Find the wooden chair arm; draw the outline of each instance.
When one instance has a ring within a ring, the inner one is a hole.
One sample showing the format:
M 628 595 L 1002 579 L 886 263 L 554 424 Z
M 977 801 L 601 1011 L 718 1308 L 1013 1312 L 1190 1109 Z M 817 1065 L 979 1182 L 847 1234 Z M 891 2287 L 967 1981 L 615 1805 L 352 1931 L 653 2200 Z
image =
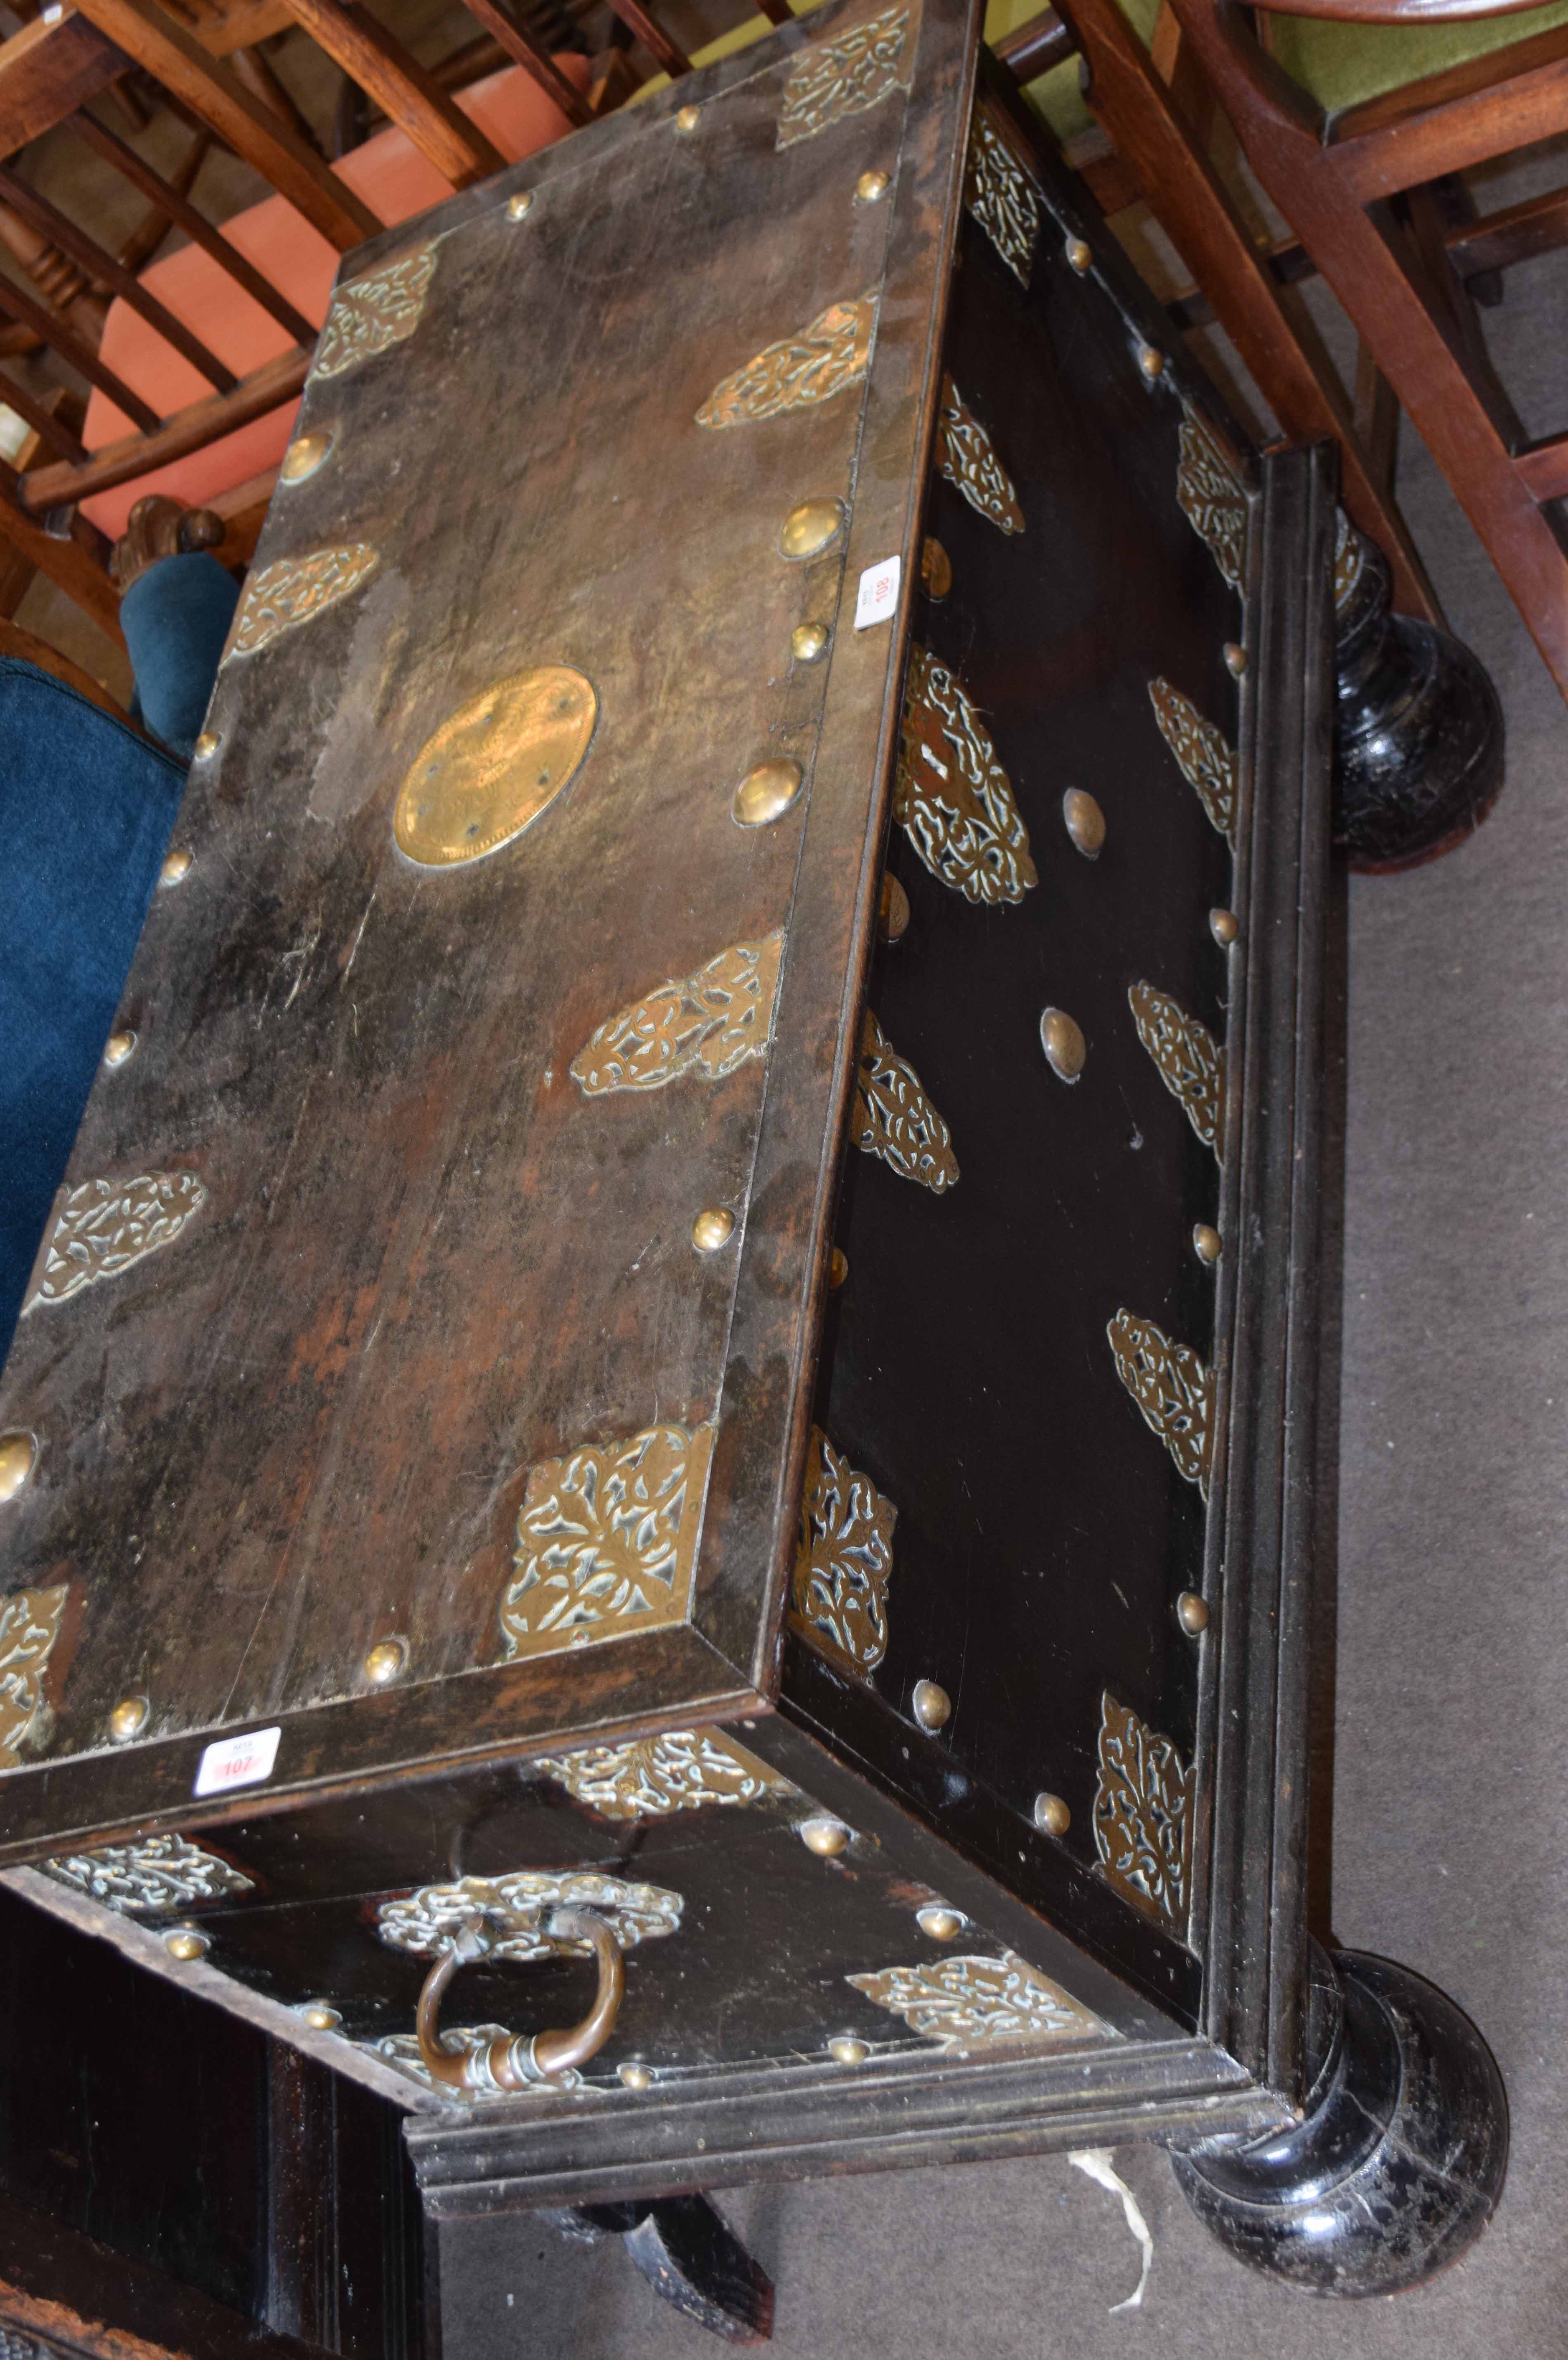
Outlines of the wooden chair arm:
M 1541 0 L 1268 0 L 1268 13 L 1361 24 L 1419 26 L 1497 17 L 1539 7 Z

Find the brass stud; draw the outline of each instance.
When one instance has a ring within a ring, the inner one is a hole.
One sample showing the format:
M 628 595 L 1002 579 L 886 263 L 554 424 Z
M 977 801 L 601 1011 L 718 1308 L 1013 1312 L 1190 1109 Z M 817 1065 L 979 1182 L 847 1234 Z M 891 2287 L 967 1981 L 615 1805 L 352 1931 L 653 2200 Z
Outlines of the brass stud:
M 1236 643 L 1225 643 L 1224 647 L 1224 657 L 1227 667 L 1233 675 L 1238 679 L 1247 672 L 1248 663 L 1247 652 L 1244 647 Z
M 701 111 L 696 104 L 685 104 L 678 111 L 674 118 L 675 128 L 681 134 L 689 136 L 695 131 L 700 122 Z
M 115 1743 L 124 1743 L 135 1739 L 144 1729 L 149 1715 L 148 1700 L 144 1696 L 132 1696 L 120 1700 L 112 1710 L 109 1722 L 112 1736 Z
M 1233 912 L 1216 907 L 1210 912 L 1210 927 L 1214 939 L 1222 947 L 1228 947 L 1236 942 L 1239 934 L 1239 923 Z
M 363 1672 L 366 1680 L 376 1686 L 387 1685 L 399 1677 L 408 1661 L 408 1645 L 404 1638 L 394 1636 L 379 1642 L 369 1650 L 364 1660 Z
M 953 1939 L 962 1931 L 965 1921 L 963 1916 L 946 1904 L 927 1904 L 917 1911 L 917 1922 L 921 1931 L 933 1939 L 945 1942 Z
M 32 1474 L 38 1454 L 36 1437 L 28 1432 L 15 1430 L 0 1436 L 0 1505 L 17 1496 Z
M 1148 381 L 1153 382 L 1162 375 L 1166 365 L 1163 354 L 1150 344 L 1145 344 L 1139 347 L 1138 354 L 1138 365 Z
M 191 1962 L 203 1957 L 211 1947 L 209 1937 L 197 1927 L 182 1926 L 171 1929 L 164 1935 L 165 1948 L 173 1958 L 182 1962 Z
M 830 636 L 827 625 L 813 619 L 797 626 L 791 634 L 790 646 L 792 658 L 799 662 L 809 663 L 817 661 L 827 650 Z
M 1071 841 L 1083 856 L 1090 859 L 1097 858 L 1105 840 L 1106 825 L 1103 809 L 1093 795 L 1082 789 L 1069 788 L 1062 797 L 1063 822 Z
M 853 2036 L 838 2036 L 828 2041 L 828 2051 L 836 2062 L 845 2065 L 855 2065 L 864 2062 L 869 2053 L 867 2043 Z
M 523 191 L 516 193 L 508 199 L 505 209 L 506 217 L 510 222 L 522 221 L 531 211 L 536 199 L 533 191 Z
M 1042 1012 L 1040 1028 L 1042 1047 L 1049 1065 L 1060 1079 L 1070 1084 L 1074 1083 L 1082 1073 L 1086 1058 L 1086 1044 L 1081 1029 L 1073 1019 L 1060 1010 L 1049 1008 Z
M 1209 1622 L 1209 1608 L 1200 1594 L 1191 1591 L 1182 1591 L 1177 1601 L 1177 1618 L 1183 1632 L 1191 1636 L 1198 1636 L 1203 1633 Z
M 952 590 L 953 578 L 952 563 L 943 545 L 934 536 L 927 536 L 923 542 L 921 572 L 923 585 L 930 597 L 937 602 L 945 599 Z
M 939 1684 L 922 1678 L 914 1685 L 911 1701 L 915 1718 L 924 1729 L 933 1732 L 941 1729 L 949 1720 L 953 1709 L 950 1696 Z
M 717 1251 L 726 1244 L 735 1231 L 734 1215 L 724 1207 L 710 1207 L 700 1212 L 692 1225 L 692 1240 L 695 1250 L 704 1254 Z
M 888 173 L 881 169 L 874 169 L 862 173 L 855 183 L 855 197 L 856 202 L 866 204 L 877 203 L 885 195 L 890 184 Z
M 645 2065 L 638 2063 L 624 2063 L 617 2069 L 619 2080 L 627 2090 L 643 2092 L 652 2086 L 654 2077 L 652 2071 Z
M 103 1055 L 103 1065 L 111 1069 L 116 1068 L 129 1060 L 136 1047 L 137 1034 L 129 1029 L 117 1032 L 111 1035 L 105 1044 Z
M 331 431 L 318 430 L 297 438 L 289 446 L 279 469 L 280 481 L 291 485 L 300 483 L 313 475 L 325 462 L 332 447 L 334 436 Z
M 909 925 L 910 912 L 907 892 L 898 880 L 890 874 L 884 874 L 879 902 L 878 927 L 881 940 L 889 945 L 900 941 Z
M 218 732 L 204 729 L 194 741 L 193 755 L 196 759 L 207 760 L 217 752 L 221 741 Z
M 852 1830 L 843 1822 L 830 1816 L 812 1817 L 800 1823 L 796 1830 L 806 1848 L 819 1857 L 831 1858 L 840 1856 L 852 1840 Z
M 768 825 L 789 809 L 799 794 L 804 775 L 800 764 L 789 759 L 780 758 L 762 763 L 749 772 L 734 793 L 731 816 L 742 827 L 754 828 Z
M 1194 1226 L 1192 1235 L 1192 1248 L 1198 1259 L 1210 1267 L 1217 1262 L 1223 1250 L 1221 1235 L 1215 1228 L 1201 1222 Z
M 336 2030 L 341 2025 L 343 2018 L 340 2011 L 324 2000 L 313 2000 L 300 2004 L 297 2012 L 307 2027 L 317 2031 L 327 2032 Z
M 1071 1822 L 1071 1814 L 1067 1805 L 1058 1795 L 1046 1791 L 1042 1791 L 1036 1796 L 1032 1808 L 1033 1823 L 1043 1832 L 1060 1839 L 1066 1833 Z
M 799 504 L 787 515 L 779 533 L 779 549 L 785 558 L 796 561 L 816 556 L 830 546 L 841 530 L 844 514 L 841 503 L 833 498 L 813 498 Z
M 192 856 L 187 848 L 177 848 L 167 855 L 161 865 L 158 880 L 160 887 L 170 887 L 183 880 L 192 868 Z
M 1081 276 L 1090 268 L 1093 258 L 1092 247 L 1081 238 L 1069 237 L 1065 246 L 1065 255 L 1070 267 Z
M 847 1278 L 849 1268 L 848 1260 L 843 1250 L 835 1246 L 833 1250 L 830 1260 L 828 1282 L 830 1290 L 836 1291 L 842 1287 Z

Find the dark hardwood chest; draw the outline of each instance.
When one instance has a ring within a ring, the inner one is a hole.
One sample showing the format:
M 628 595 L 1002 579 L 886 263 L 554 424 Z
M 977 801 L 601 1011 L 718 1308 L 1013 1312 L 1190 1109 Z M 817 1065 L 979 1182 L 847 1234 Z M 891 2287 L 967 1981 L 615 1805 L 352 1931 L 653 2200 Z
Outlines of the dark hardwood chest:
M 5 1376 L 3 1854 L 19 1888 L 403 2103 L 428 2208 L 598 2202 L 789 2172 L 1155 2136 L 1184 2149 L 1316 2121 L 1369 2008 L 1407 2055 L 1421 2007 L 1310 1959 L 1301 1881 L 1315 1335 L 1319 1043 L 1334 575 L 1356 571 L 1323 452 L 1252 453 L 949 5 L 851 0 L 386 236 L 346 265 L 124 1004 L 134 1053 L 100 1077 Z M 1425 2269 L 1484 2217 L 1502 2161 L 1478 2131 L 1474 2169 L 1451 2173 L 1419 2256 Z M 1200 2155 L 1194 2201 L 1236 2210 Z

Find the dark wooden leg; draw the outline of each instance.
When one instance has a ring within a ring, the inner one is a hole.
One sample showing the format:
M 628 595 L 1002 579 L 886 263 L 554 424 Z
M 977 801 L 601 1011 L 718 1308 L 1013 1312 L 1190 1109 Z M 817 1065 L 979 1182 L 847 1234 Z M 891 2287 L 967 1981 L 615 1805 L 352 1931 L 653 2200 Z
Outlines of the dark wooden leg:
M 1201 2221 L 1239 2258 L 1309 2292 L 1356 2296 L 1394 2293 L 1427 2278 L 1457 2256 L 1486 2223 L 1501 2189 L 1508 2155 L 1508 2104 L 1497 2066 L 1475 2027 L 1442 1993 L 1409 1971 L 1364 1954 L 1341 1951 L 1332 1960 L 1314 1948 L 1312 2003 L 1312 2073 L 1303 2120 L 1283 2131 L 1225 2148 L 1219 2143 L 1173 2158 L 1178 2180 Z
M 770 2339 L 774 2307 L 773 2283 L 735 2238 L 705 2196 L 691 2195 L 658 2200 L 543 2211 L 540 2217 L 574 2240 L 593 2245 L 618 2234 L 634 2263 L 654 2290 L 681 2312 L 728 2341 L 738 2344 L 762 2343 Z
M 1467 647 L 1431 624 L 1388 612 L 1389 574 L 1379 552 L 1348 530 L 1336 566 L 1334 841 L 1356 870 L 1390 871 L 1420 865 L 1464 843 L 1486 817 L 1503 783 L 1504 733 L 1500 705 L 1489 677 Z

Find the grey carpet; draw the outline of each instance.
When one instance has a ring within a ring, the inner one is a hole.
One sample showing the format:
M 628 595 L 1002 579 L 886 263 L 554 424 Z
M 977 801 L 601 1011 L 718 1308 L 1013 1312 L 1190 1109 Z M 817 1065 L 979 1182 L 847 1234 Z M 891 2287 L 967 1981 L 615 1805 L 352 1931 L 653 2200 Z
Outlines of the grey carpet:
M 778 2282 L 778 2360 L 1087 2360 L 1138 2353 L 1225 2360 L 1544 2360 L 1568 2347 L 1563 2190 L 1568 2089 L 1561 1991 L 1568 1950 L 1563 1676 L 1568 1660 L 1568 931 L 1563 916 L 1568 873 L 1568 715 L 1451 495 L 1406 430 L 1400 496 L 1453 622 L 1493 672 L 1508 719 L 1508 787 L 1490 824 L 1458 855 L 1403 879 L 1356 880 L 1348 889 L 1344 1251 L 1337 1535 L 1324 1555 L 1336 1624 L 1331 1909 L 1336 1939 L 1410 1963 L 1450 1993 L 1485 2029 L 1510 2090 L 1513 2147 L 1501 2211 L 1472 2254 L 1424 2290 L 1371 2302 L 1333 2305 L 1282 2290 L 1231 2261 L 1195 2223 L 1158 2151 L 1130 2147 L 1115 2158 L 1146 2212 L 1156 2251 L 1141 2310 L 1110 2313 L 1137 2283 L 1138 2256 L 1117 2202 L 1059 2158 L 792 2185 L 718 2201 Z M 448 2232 L 441 2249 L 450 2360 L 697 2360 L 723 2347 L 658 2302 L 615 2245 L 585 2251 L 516 2221 Z M 1542 394 L 1561 377 L 1563 276 L 1550 264 L 1514 274 L 1493 346 Z

